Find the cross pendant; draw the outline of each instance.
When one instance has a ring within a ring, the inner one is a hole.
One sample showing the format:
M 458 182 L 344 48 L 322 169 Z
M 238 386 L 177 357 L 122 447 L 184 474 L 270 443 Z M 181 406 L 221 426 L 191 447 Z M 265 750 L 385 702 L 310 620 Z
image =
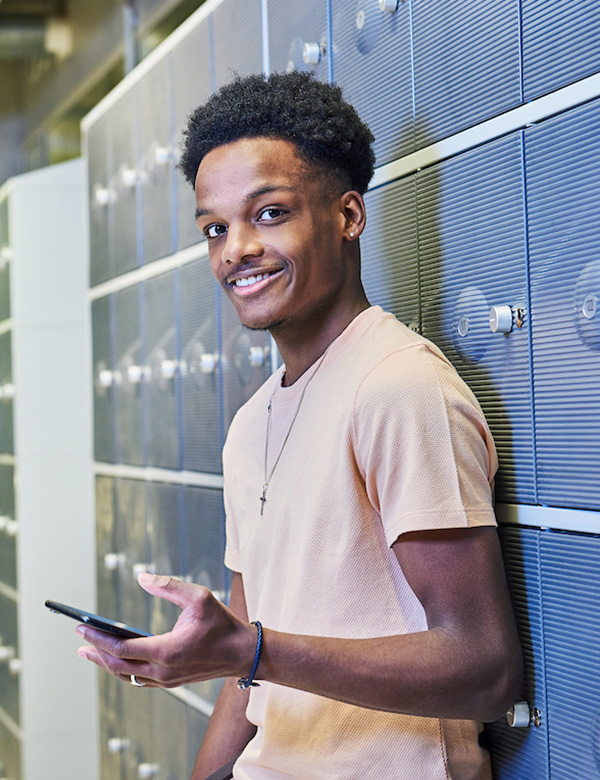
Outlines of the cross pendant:
M 266 482 L 263 486 L 262 494 L 260 498 L 261 504 L 261 508 L 260 512 L 261 516 L 263 516 L 264 508 L 264 506 L 266 502 L 266 496 L 268 485 Z

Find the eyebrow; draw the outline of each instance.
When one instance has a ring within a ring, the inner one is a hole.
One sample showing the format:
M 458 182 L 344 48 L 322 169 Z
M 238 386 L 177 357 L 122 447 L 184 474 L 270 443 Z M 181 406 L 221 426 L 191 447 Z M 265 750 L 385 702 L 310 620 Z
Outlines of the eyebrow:
M 271 192 L 283 190 L 284 191 L 293 192 L 296 190 L 292 187 L 283 185 L 266 185 L 248 194 L 245 199 L 246 204 L 263 195 Z M 195 212 L 195 218 L 197 219 L 202 216 L 205 216 L 213 212 L 209 209 L 201 209 L 197 208 Z

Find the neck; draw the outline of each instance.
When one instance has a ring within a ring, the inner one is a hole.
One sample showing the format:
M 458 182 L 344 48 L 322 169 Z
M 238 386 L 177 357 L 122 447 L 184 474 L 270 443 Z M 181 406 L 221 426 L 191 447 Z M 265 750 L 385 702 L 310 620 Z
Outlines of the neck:
M 323 319 L 313 318 L 308 326 L 292 330 L 281 326 L 273 329 L 271 333 L 277 344 L 278 349 L 286 368 L 283 383 L 285 387 L 293 384 L 320 358 L 329 346 L 346 328 L 354 319 L 360 313 L 371 306 L 363 294 L 359 299 L 342 311 L 336 311 L 335 317 L 327 316 Z

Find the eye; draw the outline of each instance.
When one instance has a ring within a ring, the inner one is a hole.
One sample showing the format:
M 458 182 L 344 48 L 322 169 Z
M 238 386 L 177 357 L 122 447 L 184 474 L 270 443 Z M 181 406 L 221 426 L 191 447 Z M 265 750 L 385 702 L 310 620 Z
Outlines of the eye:
M 282 216 L 285 212 L 283 209 L 275 207 L 268 207 L 259 213 L 258 220 L 263 222 L 267 222 L 275 220 Z
M 226 226 L 222 224 L 211 224 L 204 229 L 204 235 L 209 239 L 218 237 L 225 234 L 227 230 Z

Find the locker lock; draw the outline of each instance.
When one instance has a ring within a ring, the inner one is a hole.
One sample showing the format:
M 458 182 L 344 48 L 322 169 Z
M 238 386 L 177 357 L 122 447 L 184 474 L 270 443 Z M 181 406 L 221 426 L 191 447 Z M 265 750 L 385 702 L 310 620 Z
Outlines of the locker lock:
M 23 668 L 23 663 L 21 659 L 16 657 L 9 660 L 9 671 L 11 675 L 15 675 L 20 673 Z
M 140 562 L 133 564 L 132 569 L 134 576 L 136 577 L 140 574 L 147 572 L 151 574 L 156 574 L 156 564 L 144 562 Z
M 14 398 L 16 390 L 14 384 L 8 383 L 0 387 L 0 399 L 2 398 L 7 400 L 11 400 Z
M 315 66 L 319 64 L 323 55 L 325 54 L 325 47 L 324 43 L 314 42 L 305 42 L 303 48 L 303 55 L 302 53 L 303 60 L 306 65 L 311 65 Z
M 9 519 L 5 527 L 5 533 L 10 537 L 16 537 L 18 530 L 18 522 L 14 520 Z
M 160 768 L 159 764 L 143 763 L 138 765 L 138 777 L 141 780 L 148 778 L 156 777 L 159 772 Z
M 214 373 L 217 367 L 218 363 L 218 354 L 205 353 L 200 356 L 200 369 L 203 374 L 210 374 Z
M 129 383 L 133 385 L 139 384 L 146 375 L 146 370 L 144 367 L 136 365 L 131 365 L 127 367 L 127 375 Z
M 133 168 L 123 168 L 121 172 L 121 181 L 124 187 L 129 189 L 133 188 L 137 185 L 138 181 L 138 172 Z
M 0 251 L 0 265 L 9 260 L 13 258 L 13 252 L 11 248 L 7 246 L 3 246 Z
M 108 571 L 112 571 L 116 570 L 119 566 L 125 563 L 126 557 L 124 553 L 119 553 L 109 552 L 104 555 L 104 566 Z
M 251 346 L 250 349 L 249 359 L 250 365 L 254 368 L 264 367 L 269 352 L 269 348 L 258 346 Z
M 166 359 L 161 362 L 161 374 L 162 378 L 166 380 L 172 380 L 175 376 L 178 365 L 178 360 Z
M 171 151 L 170 147 L 166 146 L 156 146 L 154 149 L 154 160 L 155 164 L 159 166 L 163 166 L 168 165 L 171 157 Z
M 111 189 L 98 185 L 94 189 L 94 200 L 97 206 L 107 206 L 115 202 L 116 198 L 116 193 Z
M 121 752 L 125 750 L 129 747 L 130 743 L 129 739 L 123 738 L 113 737 L 108 739 L 107 744 L 108 749 L 110 753 L 116 753 Z
M 506 334 L 512 332 L 513 322 L 513 315 L 512 308 L 508 305 L 497 305 L 491 307 L 489 313 L 489 326 L 492 333 L 502 333 Z
M 527 701 L 520 701 L 512 705 L 506 713 L 506 720 L 508 725 L 512 728 L 527 728 L 532 724 L 538 727 L 541 725 L 541 712 L 536 708 L 531 709 Z
M 98 373 L 98 383 L 101 388 L 108 388 L 112 387 L 114 379 L 113 373 L 110 369 L 101 369 Z
M 391 14 L 395 13 L 398 7 L 399 0 L 378 0 L 378 4 L 379 8 L 382 12 L 390 13 Z
M 10 659 L 14 658 L 15 654 L 15 648 L 8 646 L 0 646 L 0 662 L 6 661 L 10 661 Z

